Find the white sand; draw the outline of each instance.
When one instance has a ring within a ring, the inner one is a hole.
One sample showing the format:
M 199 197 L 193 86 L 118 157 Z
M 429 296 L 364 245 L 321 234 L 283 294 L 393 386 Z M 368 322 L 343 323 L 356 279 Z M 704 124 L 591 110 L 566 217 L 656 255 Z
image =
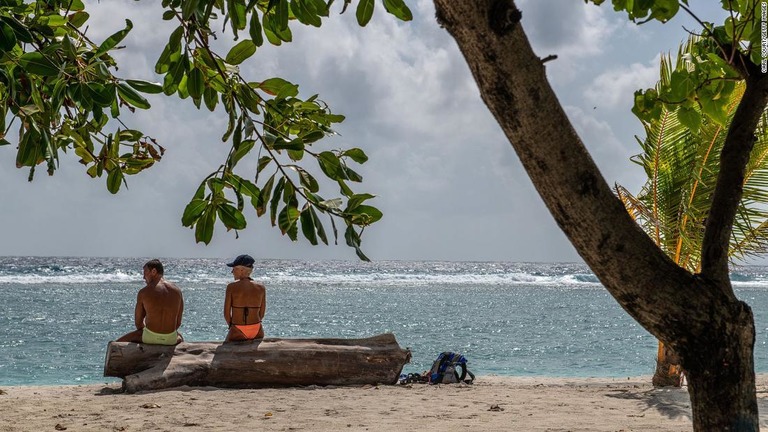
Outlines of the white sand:
M 133 394 L 115 394 L 120 385 L 0 387 L 0 431 L 253 431 L 340 431 L 612 431 L 691 431 L 689 398 L 686 389 L 652 389 L 649 376 L 626 379 L 561 379 L 482 376 L 472 385 L 457 384 L 445 385 L 410 384 L 403 386 L 323 387 L 241 390 L 184 387 L 171 390 Z M 758 394 L 762 426 L 768 425 L 768 374 L 758 377 Z

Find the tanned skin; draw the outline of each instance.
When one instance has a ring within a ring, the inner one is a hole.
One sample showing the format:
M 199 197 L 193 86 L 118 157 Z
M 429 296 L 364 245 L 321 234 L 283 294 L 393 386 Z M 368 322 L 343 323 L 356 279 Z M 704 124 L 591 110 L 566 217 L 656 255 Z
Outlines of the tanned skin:
M 242 340 L 236 336 L 240 333 L 231 325 L 237 325 L 254 324 L 262 321 L 266 310 L 266 289 L 263 285 L 252 280 L 250 276 L 252 269 L 244 266 L 236 266 L 231 270 L 236 282 L 228 284 L 226 290 L 224 308 L 224 315 L 225 321 L 231 326 L 225 341 Z M 245 320 L 243 307 L 247 307 L 249 311 L 247 322 Z M 263 338 L 264 334 L 263 327 L 257 336 L 257 340 Z
M 143 330 L 145 326 L 152 332 L 166 334 L 177 331 L 181 324 L 184 307 L 183 297 L 180 289 L 174 284 L 165 280 L 162 272 L 145 264 L 143 271 L 146 284 L 138 293 L 135 311 L 135 322 L 136 330 L 129 333 L 119 338 L 117 342 L 130 342 L 141 343 Z M 178 332 L 177 344 L 183 341 L 182 335 Z

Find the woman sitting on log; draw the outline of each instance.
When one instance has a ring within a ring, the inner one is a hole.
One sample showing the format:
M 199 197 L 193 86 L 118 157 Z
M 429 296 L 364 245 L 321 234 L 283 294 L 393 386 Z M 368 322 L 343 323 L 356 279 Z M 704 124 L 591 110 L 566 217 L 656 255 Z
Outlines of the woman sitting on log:
M 252 272 L 255 260 L 250 255 L 239 255 L 233 262 L 226 265 L 231 267 L 235 282 L 228 284 L 226 290 L 224 306 L 224 317 L 230 329 L 224 342 L 260 339 L 265 337 L 261 322 L 265 314 L 266 306 L 266 291 L 263 285 L 252 280 L 250 276 Z

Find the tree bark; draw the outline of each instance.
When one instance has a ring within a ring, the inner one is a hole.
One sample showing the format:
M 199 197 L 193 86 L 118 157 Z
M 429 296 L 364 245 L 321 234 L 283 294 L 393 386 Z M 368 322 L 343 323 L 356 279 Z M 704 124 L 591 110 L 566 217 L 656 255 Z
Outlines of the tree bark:
M 759 430 L 753 366 L 754 326 L 750 308 L 733 294 L 728 278 L 722 278 L 722 259 L 714 252 L 712 261 L 717 267 L 710 277 L 695 275 L 678 266 L 660 250 L 632 219 L 610 189 L 575 131 L 547 81 L 544 64 L 532 51 L 521 24 L 523 16 L 512 0 L 435 0 L 438 21 L 454 37 L 478 85 L 481 96 L 514 148 L 535 187 L 559 226 L 604 286 L 625 310 L 648 331 L 677 352 L 688 375 L 694 414 L 694 429 L 702 431 Z M 733 224 L 730 210 L 720 209 L 719 224 Z M 757 122 L 736 122 L 738 110 L 733 122 L 754 132 Z M 713 238 L 712 247 L 721 247 L 722 227 L 718 226 L 719 231 Z M 733 170 L 744 160 L 739 156 L 727 158 Z M 764 109 L 766 99 L 752 98 L 760 110 Z M 721 200 L 724 206 L 732 206 L 733 200 Z
M 174 346 L 167 346 L 114 342 L 108 344 L 103 375 L 123 378 L 123 389 L 130 393 L 147 390 L 154 390 L 185 385 L 248 388 L 311 385 L 334 385 L 395 384 L 403 367 L 410 359 L 410 351 L 401 349 L 392 333 L 362 339 L 290 339 L 268 338 L 254 341 L 223 343 L 217 342 L 187 342 Z

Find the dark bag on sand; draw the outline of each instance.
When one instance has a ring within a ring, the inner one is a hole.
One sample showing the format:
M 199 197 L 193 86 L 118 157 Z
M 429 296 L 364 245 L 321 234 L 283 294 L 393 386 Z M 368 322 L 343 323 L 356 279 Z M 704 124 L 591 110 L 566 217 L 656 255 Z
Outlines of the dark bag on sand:
M 467 361 L 465 357 L 459 353 L 447 352 L 443 352 L 437 358 L 433 364 L 429 374 L 429 380 L 430 384 L 448 383 L 458 383 L 463 382 L 471 385 L 475 378 L 474 374 L 467 369 Z M 471 378 L 466 379 L 467 375 Z

